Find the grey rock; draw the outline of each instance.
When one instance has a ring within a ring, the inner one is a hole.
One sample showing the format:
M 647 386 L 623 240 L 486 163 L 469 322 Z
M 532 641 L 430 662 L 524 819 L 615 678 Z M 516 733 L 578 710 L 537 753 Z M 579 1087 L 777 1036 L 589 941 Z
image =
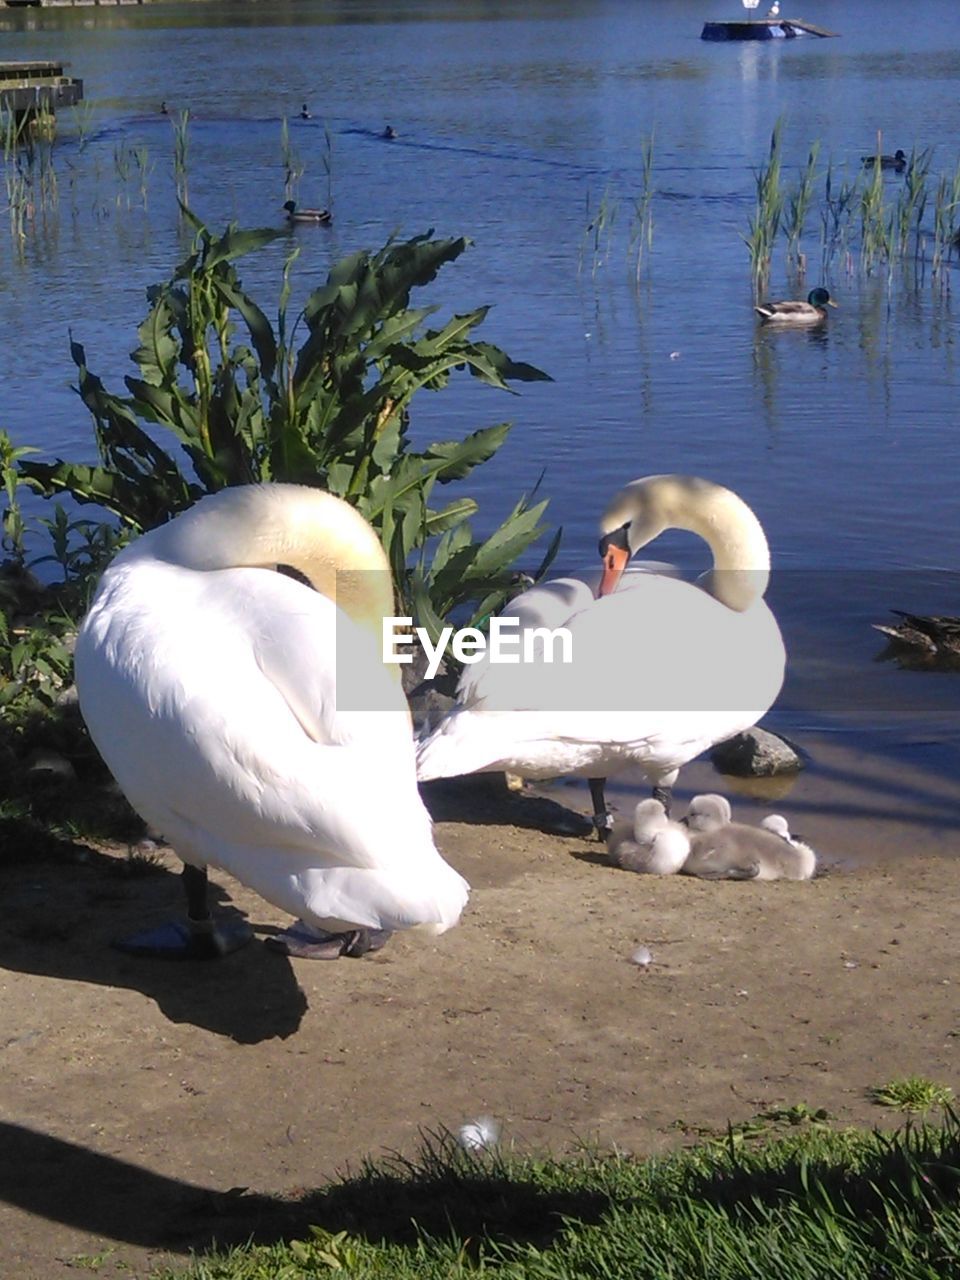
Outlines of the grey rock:
M 28 770 L 32 773 L 43 773 L 55 776 L 65 781 L 76 781 L 76 774 L 74 768 L 70 761 L 58 753 L 48 750 L 38 749 L 31 754 L 27 761 Z
M 713 764 L 722 773 L 743 777 L 769 777 L 800 771 L 805 765 L 798 751 L 786 740 L 762 728 L 754 727 L 716 745 L 709 754 Z

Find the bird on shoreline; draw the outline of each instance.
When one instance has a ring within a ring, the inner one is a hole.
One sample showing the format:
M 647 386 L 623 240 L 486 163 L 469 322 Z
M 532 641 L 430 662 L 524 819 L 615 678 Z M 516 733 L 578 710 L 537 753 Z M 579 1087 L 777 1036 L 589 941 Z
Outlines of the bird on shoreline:
M 284 202 L 283 208 L 286 212 L 288 222 L 292 224 L 326 224 L 332 220 L 332 215 L 328 209 L 299 209 L 293 199 Z
M 960 617 L 941 615 L 918 615 L 894 609 L 892 612 L 902 620 L 896 624 L 873 624 L 875 628 L 887 637 L 889 649 L 880 657 L 895 657 L 905 665 L 921 668 L 952 670 L 960 669 Z
M 671 822 L 661 801 L 651 798 L 638 803 L 631 819 L 616 823 L 607 837 L 607 850 L 610 863 L 620 868 L 642 874 L 668 875 L 677 873 L 682 867 L 690 851 L 690 835 L 680 823 Z
M 704 879 L 806 880 L 813 876 L 817 857 L 807 845 L 791 838 L 786 820 L 780 815 L 771 815 L 758 827 L 732 821 L 732 811 L 728 800 L 719 794 L 704 794 L 693 797 L 683 820 L 689 830 L 690 852 L 681 869 L 682 873 Z
M 92 738 L 130 804 L 169 841 L 182 861 L 188 918 L 114 944 L 126 952 L 160 958 L 216 958 L 251 940 L 249 926 L 211 917 L 207 899 L 207 867 L 219 867 L 299 921 L 277 939 L 286 954 L 325 959 L 374 951 L 396 930 L 413 929 L 436 936 L 457 924 L 470 888 L 435 848 L 431 819 L 418 793 L 411 716 L 397 671 L 380 660 L 380 628 L 395 606 L 391 569 L 375 531 L 350 505 L 327 493 L 301 485 L 263 484 L 224 488 L 131 543 L 109 564 L 77 637 L 75 658 L 79 705 Z M 371 710 L 351 710 L 343 686 L 353 678 Z
M 796 301 L 788 300 L 756 304 L 754 308 L 764 323 L 792 326 L 808 326 L 820 324 L 827 320 L 827 306 L 836 308 L 838 304 L 832 300 L 828 290 L 822 287 L 818 287 L 810 291 L 806 301 Z
M 488 655 L 465 670 L 458 687 L 456 704 L 417 748 L 420 781 L 479 772 L 506 772 L 533 779 L 575 775 L 589 780 L 597 838 L 604 840 L 611 825 L 603 791 L 606 777 L 640 769 L 652 784 L 654 797 L 669 808 L 671 789 L 681 766 L 709 747 L 756 723 L 774 702 L 783 681 L 785 652 L 777 623 L 764 600 L 770 569 L 769 549 L 760 522 L 744 501 L 725 487 L 698 477 L 659 474 L 632 481 L 615 494 L 602 517 L 599 548 L 603 568 L 596 595 L 584 581 L 569 578 L 538 585 L 514 598 L 499 616 L 518 619 L 520 635 L 544 628 L 569 632 L 571 660 L 491 663 Z M 694 583 L 660 572 L 624 573 L 632 556 L 668 529 L 683 529 L 701 536 L 712 552 L 713 566 Z

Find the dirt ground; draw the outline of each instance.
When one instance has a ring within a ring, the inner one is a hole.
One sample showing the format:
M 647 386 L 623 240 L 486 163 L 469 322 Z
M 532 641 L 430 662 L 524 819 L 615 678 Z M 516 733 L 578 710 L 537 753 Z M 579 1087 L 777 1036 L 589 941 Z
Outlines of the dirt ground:
M 107 946 L 111 937 L 180 913 L 179 863 L 144 878 L 124 874 L 124 850 L 79 852 L 74 862 L 11 866 L 0 875 L 0 1276 L 44 1280 L 92 1267 L 101 1276 L 137 1274 L 220 1240 L 276 1235 L 292 1222 L 288 1196 L 390 1151 L 415 1154 L 423 1131 L 453 1130 L 484 1113 L 499 1119 L 506 1144 L 559 1154 L 585 1142 L 637 1153 L 662 1151 L 778 1106 L 824 1107 L 841 1123 L 891 1124 L 900 1119 L 870 1102 L 869 1087 L 915 1072 L 960 1089 L 956 954 L 960 923 L 956 746 L 919 744 L 888 754 L 825 742 L 805 744 L 814 762 L 773 806 L 769 798 L 733 794 L 736 815 L 751 820 L 775 806 L 820 851 L 826 873 L 809 883 L 718 883 L 634 876 L 607 866 L 578 827 L 572 811 L 586 812 L 585 787 L 514 796 L 477 785 L 434 784 L 427 792 L 443 854 L 469 878 L 474 890 L 461 926 L 435 941 L 398 936 L 382 951 L 359 960 L 291 961 L 256 943 L 218 963 L 172 965 L 126 957 Z M 221 908 L 244 911 L 261 938 L 288 921 L 233 881 L 220 876 Z M 693 791 L 731 789 L 702 761 L 685 769 L 677 809 Z M 629 962 L 639 943 L 653 953 L 646 971 Z

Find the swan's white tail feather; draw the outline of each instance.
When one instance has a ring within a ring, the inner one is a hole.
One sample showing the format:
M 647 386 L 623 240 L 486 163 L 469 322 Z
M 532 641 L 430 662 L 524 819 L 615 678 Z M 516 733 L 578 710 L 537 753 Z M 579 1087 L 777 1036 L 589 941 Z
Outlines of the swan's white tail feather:
M 436 729 L 417 745 L 417 777 L 420 782 L 441 778 L 459 776 L 496 769 L 503 748 L 497 739 L 497 726 L 489 723 L 486 718 L 467 709 L 459 709 L 450 714 Z

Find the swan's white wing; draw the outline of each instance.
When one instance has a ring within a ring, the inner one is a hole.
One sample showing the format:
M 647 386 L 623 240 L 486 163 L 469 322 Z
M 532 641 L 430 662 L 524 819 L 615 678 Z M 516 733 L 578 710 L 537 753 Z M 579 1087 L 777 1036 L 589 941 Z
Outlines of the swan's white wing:
M 77 643 L 77 670 L 83 713 L 121 787 L 138 810 L 161 830 L 187 860 L 223 866 L 279 907 L 319 919 L 338 919 L 341 905 L 353 904 L 346 922 L 386 927 L 453 924 L 466 898 L 466 883 L 441 860 L 432 841 L 429 817 L 418 796 L 408 713 L 400 689 L 378 661 L 371 664 L 371 679 L 378 682 L 370 711 L 338 710 L 335 658 L 337 638 L 354 653 L 372 643 L 322 596 L 269 570 L 233 569 L 201 574 L 140 562 L 133 574 L 120 567 L 107 579 Z M 325 893 L 330 911 L 320 911 Z
M 553 630 L 570 626 L 573 619 L 594 605 L 602 576 L 602 570 L 595 570 L 578 577 L 565 577 L 538 584 L 515 597 L 497 616 L 501 619 L 517 619 L 517 637 L 522 633 L 542 629 Z M 483 696 L 481 687 L 490 662 L 486 653 L 476 662 L 466 665 L 458 685 L 457 696 L 460 705 L 469 705 Z M 631 565 L 621 578 L 618 593 L 638 587 L 654 572 L 679 577 L 679 571 L 664 562 L 642 561 Z
M 694 585 L 651 574 L 628 589 L 603 597 L 568 621 L 574 647 L 572 663 L 486 664 L 474 685 L 471 705 L 455 709 L 420 747 L 417 766 L 421 779 L 499 767 L 530 776 L 618 769 L 634 762 L 659 774 L 684 763 L 713 742 L 755 722 L 772 703 L 783 680 L 784 650 L 776 623 L 762 601 L 744 613 L 733 612 Z
M 533 587 L 517 596 L 505 606 L 498 616 L 501 619 L 516 619 L 518 639 L 520 632 L 540 628 L 552 629 L 568 625 L 571 617 L 594 603 L 595 593 L 585 581 L 573 578 L 560 578 Z M 457 697 L 460 705 L 470 705 L 483 695 L 480 690 L 490 663 L 486 652 L 478 661 L 465 666 L 457 687 Z

